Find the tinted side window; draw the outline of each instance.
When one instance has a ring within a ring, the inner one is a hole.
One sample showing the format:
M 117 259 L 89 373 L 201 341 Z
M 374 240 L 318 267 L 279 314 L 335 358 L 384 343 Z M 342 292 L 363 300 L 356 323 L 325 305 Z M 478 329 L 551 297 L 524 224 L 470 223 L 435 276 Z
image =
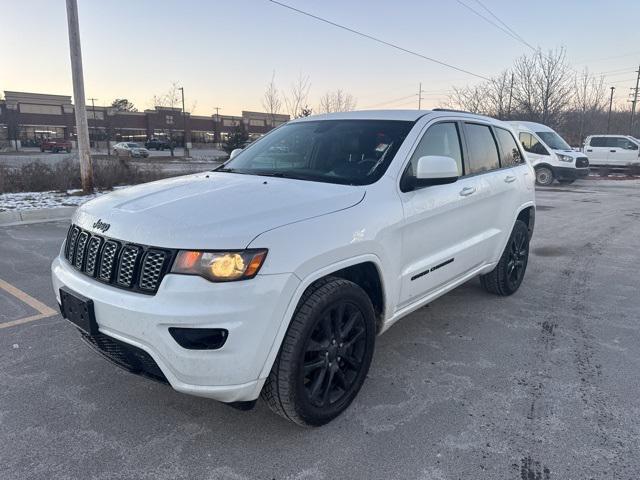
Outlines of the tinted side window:
M 423 156 L 428 156 L 432 155 L 452 157 L 458 165 L 458 173 L 461 177 L 463 173 L 462 164 L 462 156 L 460 144 L 460 140 L 456 124 L 452 122 L 445 122 L 433 125 L 426 131 L 411 158 L 411 168 L 414 174 L 418 159 Z
M 469 152 L 469 157 L 468 161 L 469 169 L 469 174 L 485 172 L 500 168 L 499 156 L 497 146 L 489 126 L 477 124 L 465 124 L 465 131 Z
M 613 148 L 618 148 L 630 150 L 636 150 L 638 147 L 632 142 L 626 138 L 622 137 L 608 137 L 607 146 Z
M 523 162 L 522 156 L 515 140 L 510 132 L 501 128 L 496 128 L 495 130 L 498 141 L 500 145 L 501 155 L 501 165 L 505 167 L 517 165 Z
M 544 146 L 540 143 L 536 137 L 531 134 L 525 132 L 519 133 L 519 139 L 522 144 L 525 151 L 536 154 L 543 155 L 547 155 L 549 154 Z
M 592 137 L 590 141 L 590 146 L 595 147 L 606 147 L 607 145 L 607 138 L 605 137 Z

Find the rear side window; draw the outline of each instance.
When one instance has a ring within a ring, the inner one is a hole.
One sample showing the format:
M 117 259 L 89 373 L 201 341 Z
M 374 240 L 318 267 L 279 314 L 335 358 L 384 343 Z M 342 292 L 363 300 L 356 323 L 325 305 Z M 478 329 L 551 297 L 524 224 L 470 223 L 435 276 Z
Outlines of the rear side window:
M 515 140 L 510 132 L 501 128 L 495 128 L 496 135 L 500 146 L 501 154 L 500 160 L 503 167 L 515 166 L 523 162 L 522 156 Z
M 415 174 L 416 165 L 419 158 L 425 156 L 445 156 L 453 158 L 457 163 L 459 176 L 463 175 L 462 160 L 462 156 L 458 131 L 456 124 L 452 122 L 443 122 L 431 126 L 423 136 L 411 158 L 411 170 Z
M 533 134 L 522 132 L 519 135 L 519 139 L 524 148 L 526 152 L 542 155 L 549 155 L 546 149 Z
M 637 150 L 638 146 L 633 142 L 626 138 L 622 137 L 607 137 L 608 142 L 607 147 L 618 148 L 629 150 Z
M 590 146 L 595 147 L 606 147 L 607 145 L 607 138 L 605 137 L 592 137 L 590 141 Z
M 469 153 L 468 163 L 469 169 L 468 173 L 472 174 L 486 172 L 500 168 L 499 156 L 497 146 L 490 127 L 486 125 L 474 124 L 465 124 L 465 133 L 467 141 Z

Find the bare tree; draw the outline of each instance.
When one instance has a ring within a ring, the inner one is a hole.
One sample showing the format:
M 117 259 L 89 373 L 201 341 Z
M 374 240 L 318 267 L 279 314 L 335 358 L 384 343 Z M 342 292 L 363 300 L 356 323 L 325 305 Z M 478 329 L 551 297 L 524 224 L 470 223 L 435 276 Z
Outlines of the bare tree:
M 564 48 L 555 50 L 551 50 L 545 55 L 539 50 L 536 55 L 536 61 L 538 65 L 536 80 L 536 85 L 540 99 L 541 109 L 541 119 L 543 124 L 556 125 L 561 121 L 559 117 L 562 113 L 572 102 L 572 81 L 571 72 L 566 60 L 566 52 Z
M 172 108 L 178 108 L 181 102 L 181 96 L 180 89 L 177 82 L 173 81 L 170 86 L 167 92 L 162 94 L 153 96 L 153 106 L 156 106 Z
M 579 124 L 579 138 L 581 143 L 584 139 L 585 135 L 585 128 L 589 129 L 593 120 L 598 114 L 603 112 L 607 102 L 606 90 L 603 76 L 597 77 L 589 74 L 588 68 L 585 68 L 583 72 L 575 78 L 574 85 L 574 103 L 573 107 L 579 114 L 580 119 Z
M 177 82 L 173 81 L 170 86 L 167 92 L 163 94 L 153 96 L 153 106 L 164 107 L 172 109 L 180 108 L 181 104 L 181 92 Z M 173 158 L 175 144 L 173 127 L 169 127 L 169 147 L 171 155 Z M 183 141 L 186 141 L 186 132 L 183 132 Z
M 275 116 L 280 112 L 282 105 L 282 101 L 280 97 L 280 93 L 275 83 L 275 72 L 274 70 L 271 80 L 268 85 L 263 97 L 262 104 L 264 108 L 269 115 L 271 119 L 271 127 L 275 127 Z
M 303 75 L 301 73 L 294 83 L 292 83 L 289 94 L 284 93 L 284 99 L 287 110 L 289 114 L 292 118 L 297 118 L 303 116 L 302 112 L 307 103 L 308 98 L 311 85 L 308 75 Z
M 322 113 L 343 112 L 354 110 L 356 106 L 357 101 L 353 95 L 340 89 L 336 90 L 327 92 L 320 98 L 320 102 L 318 110 Z

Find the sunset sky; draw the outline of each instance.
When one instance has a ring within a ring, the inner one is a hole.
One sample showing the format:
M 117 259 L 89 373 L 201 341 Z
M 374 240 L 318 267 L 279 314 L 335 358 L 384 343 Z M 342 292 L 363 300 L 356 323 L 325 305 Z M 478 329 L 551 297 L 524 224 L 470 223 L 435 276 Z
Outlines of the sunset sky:
M 153 95 L 165 92 L 173 80 L 184 86 L 188 106 L 197 101 L 195 114 L 208 115 L 221 106 L 221 113 L 238 114 L 242 110 L 262 110 L 261 98 L 273 71 L 277 85 L 285 91 L 299 74 L 309 75 L 312 85 L 309 104 L 316 109 L 320 95 L 338 87 L 356 96 L 358 108 L 416 108 L 419 81 L 425 91 L 423 109 L 444 103 L 452 86 L 477 82 L 477 78 L 412 56 L 296 13 L 266 0 L 175 0 L 78 0 L 84 65 L 86 96 L 98 98 L 97 104 L 107 104 L 117 97 L 127 97 L 140 109 L 151 108 Z M 282 0 L 295 7 L 484 76 L 491 76 L 510 66 L 515 58 L 532 51 L 454 0 L 394 1 Z M 480 5 L 484 5 L 529 43 L 547 49 L 565 46 L 571 65 L 579 71 L 587 65 L 593 72 L 606 72 L 607 86 L 617 86 L 617 102 L 621 104 L 632 86 L 640 58 L 639 0 L 514 2 L 506 0 L 463 1 L 496 22 Z M 3 46 L 0 67 L 0 90 L 72 94 L 65 0 L 2 0 L 0 34 Z

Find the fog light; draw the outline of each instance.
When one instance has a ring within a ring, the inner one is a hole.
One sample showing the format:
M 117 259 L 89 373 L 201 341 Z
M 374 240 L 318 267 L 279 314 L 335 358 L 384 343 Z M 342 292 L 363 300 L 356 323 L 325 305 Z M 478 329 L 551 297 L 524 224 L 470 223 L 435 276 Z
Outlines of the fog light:
M 228 331 L 224 329 L 196 328 L 182 328 L 170 327 L 169 332 L 176 342 L 185 349 L 204 350 L 213 350 L 221 348 L 225 343 L 228 336 Z

